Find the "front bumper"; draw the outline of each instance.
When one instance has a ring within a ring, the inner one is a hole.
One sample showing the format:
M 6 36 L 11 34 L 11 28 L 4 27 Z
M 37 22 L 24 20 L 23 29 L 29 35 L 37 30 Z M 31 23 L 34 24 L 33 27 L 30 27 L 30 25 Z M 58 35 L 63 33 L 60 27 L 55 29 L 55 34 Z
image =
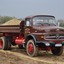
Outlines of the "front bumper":
M 44 44 L 46 46 L 50 46 L 59 47 L 64 46 L 64 42 L 57 43 L 53 42 L 41 41 L 36 41 L 36 44 L 39 45 L 43 45 Z

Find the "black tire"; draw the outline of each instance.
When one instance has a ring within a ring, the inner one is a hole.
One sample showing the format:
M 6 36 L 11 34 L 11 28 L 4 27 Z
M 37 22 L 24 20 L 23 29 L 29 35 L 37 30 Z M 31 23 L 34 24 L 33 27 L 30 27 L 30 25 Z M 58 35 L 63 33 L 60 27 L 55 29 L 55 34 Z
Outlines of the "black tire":
M 28 39 L 26 46 L 26 51 L 29 56 L 34 57 L 38 55 L 38 49 L 35 45 L 35 43 L 33 39 L 29 40 Z M 33 46 L 33 51 L 31 52 L 30 53 L 28 48 L 31 43 Z
M 6 40 L 8 44 L 8 46 L 7 50 L 11 50 L 11 46 L 12 38 L 11 36 L 6 36 Z
M 11 49 L 11 43 L 9 39 L 11 38 L 4 36 L 0 38 L 2 41 L 2 47 L 0 49 L 4 50 L 8 50 Z
M 19 49 L 24 49 L 23 45 L 18 45 Z
M 56 47 L 50 51 L 54 54 L 52 55 L 57 55 L 58 56 L 62 55 L 63 51 L 63 46 L 61 47 Z

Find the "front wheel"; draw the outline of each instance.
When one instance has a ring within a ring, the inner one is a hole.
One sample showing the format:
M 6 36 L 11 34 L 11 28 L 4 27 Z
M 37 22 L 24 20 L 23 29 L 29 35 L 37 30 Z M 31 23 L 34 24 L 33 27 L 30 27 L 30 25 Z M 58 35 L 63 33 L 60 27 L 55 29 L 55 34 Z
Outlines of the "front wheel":
M 62 54 L 63 52 L 63 46 L 61 47 L 54 47 L 51 51 L 54 55 L 58 55 L 58 56 Z
M 35 45 L 35 43 L 33 39 L 27 41 L 26 50 L 27 54 L 32 57 L 37 56 L 38 52 L 38 49 Z

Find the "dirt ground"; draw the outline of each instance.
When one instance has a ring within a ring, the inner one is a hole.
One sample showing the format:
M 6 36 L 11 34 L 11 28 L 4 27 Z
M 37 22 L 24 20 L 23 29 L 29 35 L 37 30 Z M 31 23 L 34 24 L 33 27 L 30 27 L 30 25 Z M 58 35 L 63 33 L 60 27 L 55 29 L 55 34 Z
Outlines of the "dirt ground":
M 13 47 L 12 50 L 8 51 L 6 51 L 0 50 L 0 64 L 64 64 L 64 53 L 60 56 L 55 56 L 53 55 L 49 52 L 40 52 L 39 56 L 37 57 L 30 57 L 27 55 L 25 50 L 18 49 L 18 47 Z

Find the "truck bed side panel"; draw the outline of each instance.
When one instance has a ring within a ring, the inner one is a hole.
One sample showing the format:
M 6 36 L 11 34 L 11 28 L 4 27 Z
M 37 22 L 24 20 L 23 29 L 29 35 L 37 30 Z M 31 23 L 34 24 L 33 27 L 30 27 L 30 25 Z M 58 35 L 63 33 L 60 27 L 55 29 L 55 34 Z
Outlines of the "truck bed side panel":
M 13 33 L 19 33 L 20 31 L 20 26 L 18 25 L 3 25 L 5 26 L 0 26 L 0 33 L 6 33 L 4 32 Z

